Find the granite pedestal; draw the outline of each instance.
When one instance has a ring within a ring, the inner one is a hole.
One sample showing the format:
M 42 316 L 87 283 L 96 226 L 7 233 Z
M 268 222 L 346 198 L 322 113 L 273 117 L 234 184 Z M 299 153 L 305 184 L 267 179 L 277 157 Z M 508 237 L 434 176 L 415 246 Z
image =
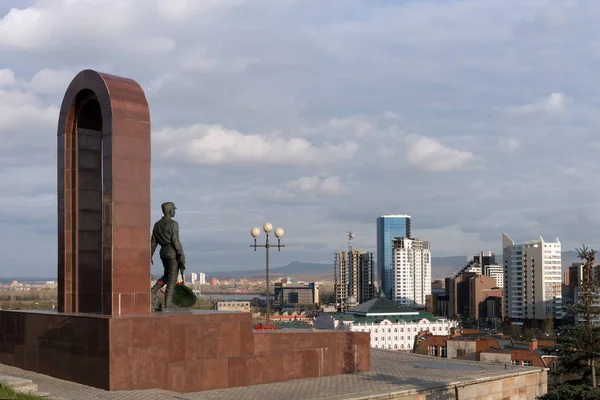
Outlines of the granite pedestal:
M 114 316 L 49 312 L 26 312 L 1 310 L 0 315 L 0 363 L 9 365 L 108 390 L 163 389 L 179 392 L 190 392 L 368 371 L 370 367 L 370 334 L 361 332 L 305 331 L 252 331 L 251 314 L 201 311 L 161 314 Z

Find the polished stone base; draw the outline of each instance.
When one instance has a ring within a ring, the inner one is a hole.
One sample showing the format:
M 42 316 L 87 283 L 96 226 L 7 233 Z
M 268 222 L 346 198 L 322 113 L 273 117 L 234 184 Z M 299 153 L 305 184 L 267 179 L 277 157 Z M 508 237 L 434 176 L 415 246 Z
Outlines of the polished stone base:
M 90 314 L 66 314 L 53 312 L 15 311 L 0 310 L 0 363 L 108 390 L 161 389 L 186 392 L 225 388 L 366 371 L 370 370 L 370 333 L 292 330 L 274 331 L 252 331 L 251 313 L 235 313 L 188 310 L 175 312 L 115 317 Z

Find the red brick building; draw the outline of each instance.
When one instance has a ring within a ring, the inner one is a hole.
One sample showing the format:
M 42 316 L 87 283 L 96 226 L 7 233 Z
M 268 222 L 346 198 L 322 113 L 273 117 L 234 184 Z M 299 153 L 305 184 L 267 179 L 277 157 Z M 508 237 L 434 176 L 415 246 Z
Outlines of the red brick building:
M 534 339 L 528 343 L 518 343 L 508 336 L 455 331 L 457 332 L 447 336 L 434 335 L 429 332 L 424 332 L 416 338 L 413 353 L 444 358 L 456 358 L 498 363 L 549 368 L 554 367 L 556 362 L 556 357 L 545 353 L 543 348 L 551 348 L 555 347 L 555 342 L 550 340 L 540 340 Z

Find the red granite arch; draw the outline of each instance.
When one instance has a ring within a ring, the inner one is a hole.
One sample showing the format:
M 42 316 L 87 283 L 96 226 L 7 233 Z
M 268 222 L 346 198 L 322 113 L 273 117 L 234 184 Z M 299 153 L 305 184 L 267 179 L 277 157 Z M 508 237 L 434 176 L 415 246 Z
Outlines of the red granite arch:
M 73 79 L 67 90 L 62 103 L 58 125 L 58 311 L 69 313 L 95 313 L 107 315 L 130 315 L 150 312 L 150 158 L 150 113 L 145 95 L 139 84 L 133 80 L 85 69 Z

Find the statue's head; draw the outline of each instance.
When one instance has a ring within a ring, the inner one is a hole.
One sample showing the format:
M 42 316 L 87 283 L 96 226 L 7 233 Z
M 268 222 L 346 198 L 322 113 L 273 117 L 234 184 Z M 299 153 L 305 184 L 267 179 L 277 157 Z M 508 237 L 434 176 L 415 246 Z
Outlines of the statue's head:
M 169 216 L 174 217 L 176 212 L 176 208 L 173 202 L 166 202 L 161 205 L 162 211 L 165 216 Z

